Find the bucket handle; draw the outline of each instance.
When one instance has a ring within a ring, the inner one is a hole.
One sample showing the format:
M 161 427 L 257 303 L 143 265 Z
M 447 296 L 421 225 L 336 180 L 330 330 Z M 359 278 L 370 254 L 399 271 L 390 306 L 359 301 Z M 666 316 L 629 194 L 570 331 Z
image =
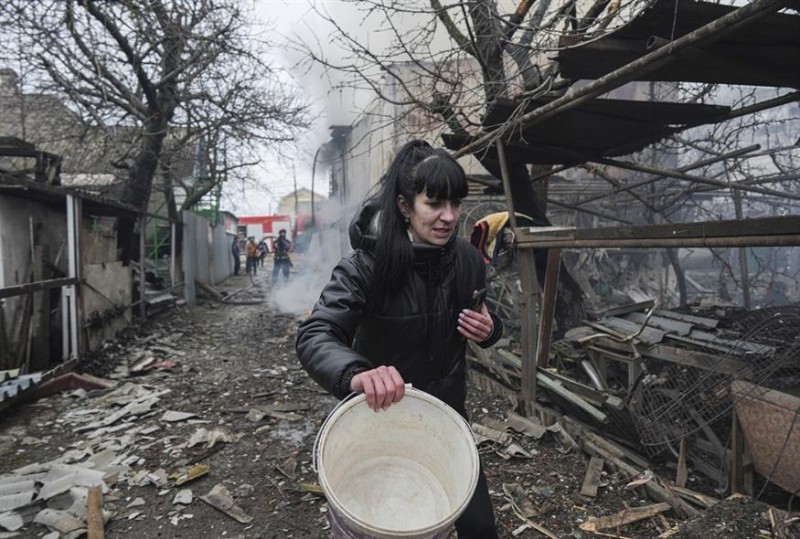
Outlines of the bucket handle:
M 335 405 L 335 406 L 328 414 L 317 433 L 314 444 L 312 454 L 312 468 L 315 473 L 319 472 L 317 464 L 320 441 L 322 432 L 324 431 L 334 413 L 346 403 L 354 397 L 360 394 L 359 392 L 352 392 L 345 397 Z M 413 389 L 413 385 L 410 383 L 405 383 L 405 389 Z

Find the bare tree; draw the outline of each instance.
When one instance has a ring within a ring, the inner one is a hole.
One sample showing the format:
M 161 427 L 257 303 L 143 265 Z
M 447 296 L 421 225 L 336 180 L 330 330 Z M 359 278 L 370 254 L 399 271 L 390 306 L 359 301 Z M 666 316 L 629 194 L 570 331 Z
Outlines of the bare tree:
M 362 26 L 382 29 L 363 36 L 321 8 L 313 8 L 334 30 L 332 39 L 322 44 L 305 41 L 302 45 L 313 62 L 337 74 L 339 87 L 373 92 L 383 101 L 395 107 L 383 120 L 387 123 L 423 116 L 440 120 L 424 123 L 427 137 L 447 132 L 484 138 L 487 133 L 494 133 L 496 139 L 510 131 L 492 123 L 492 110 L 499 101 L 516 107 L 504 125 L 513 126 L 534 98 L 562 96 L 575 83 L 560 76 L 555 53 L 565 46 L 600 37 L 634 18 L 650 3 L 643 0 L 579 2 L 575 0 L 415 0 L 351 0 L 360 9 Z M 725 213 L 711 212 L 708 202 L 715 195 L 748 194 L 750 206 L 775 203 L 777 194 L 796 191 L 792 166 L 797 160 L 779 148 L 797 149 L 787 138 L 798 126 L 798 115 L 784 113 L 734 116 L 728 121 L 676 135 L 632 158 L 653 168 L 682 169 L 684 176 L 665 177 L 643 170 L 633 171 L 602 163 L 573 164 L 571 174 L 607 183 L 607 193 L 596 197 L 578 196 L 570 208 L 605 222 L 657 224 L 701 217 L 732 218 L 733 204 L 725 205 Z M 508 169 L 514 209 L 549 223 L 547 186 L 553 166 L 530 166 L 508 154 Z M 734 109 L 754 106 L 761 98 L 749 87 L 737 97 L 715 85 L 657 84 L 652 87 L 665 95 L 651 98 L 711 104 L 723 97 Z M 563 271 L 558 318 L 568 326 L 581 318 L 579 292 Z M 766 168 L 761 160 L 750 161 L 753 150 L 729 162 L 727 168 L 717 158 L 744 146 L 753 145 L 756 140 L 768 149 L 775 162 Z M 501 179 L 500 166 L 494 154 L 478 148 L 473 154 L 490 174 Z M 686 302 L 686 285 L 677 252 L 665 253 L 677 276 L 682 304 Z M 331 42 L 342 52 L 338 55 L 331 54 Z M 786 90 L 776 92 L 776 100 L 786 95 Z
M 336 72 L 343 87 L 359 90 L 367 89 L 377 94 L 378 98 L 394 105 L 397 112 L 407 117 L 419 114 L 440 120 L 438 131 L 475 136 L 494 127 L 485 121 L 494 103 L 502 99 L 517 98 L 521 112 L 531 99 L 547 93 L 566 89 L 568 82 L 557 79 L 555 67 L 541 52 L 557 46 L 559 35 L 586 34 L 605 27 L 619 8 L 619 2 L 607 9 L 608 1 L 599 0 L 585 12 L 579 13 L 574 2 L 556 6 L 550 0 L 512 2 L 491 0 L 460 0 L 445 4 L 440 1 L 363 0 L 352 2 L 360 7 L 364 21 L 371 21 L 383 30 L 361 39 L 338 19 L 319 8 L 314 9 L 334 30 L 332 41 L 344 52 L 339 58 L 329 55 L 330 45 L 303 43 L 312 61 Z M 547 223 L 545 182 L 531 182 L 532 177 L 541 176 L 542 168 L 529 169 L 525 162 L 509 159 L 508 164 L 514 209 Z M 581 294 L 577 285 L 566 272 L 562 272 L 560 299 L 556 317 L 562 330 L 582 319 Z M 488 172 L 500 179 L 500 165 L 494 154 L 479 150 L 474 155 Z M 544 264 L 537 263 L 541 280 Z M 385 122 L 397 122 L 402 118 L 390 117 Z M 424 127 L 430 129 L 435 123 L 429 120 Z
M 264 146 L 288 142 L 310 123 L 307 106 L 289 76 L 270 64 L 271 46 L 257 34 L 243 0 L 123 0 L 112 2 L 93 0 L 8 0 L 0 5 L 0 25 L 6 34 L 6 45 L 15 47 L 21 61 L 41 75 L 32 79 L 41 90 L 62 93 L 89 125 L 128 129 L 130 144 L 114 165 L 126 172 L 125 201 L 143 209 L 147 208 L 157 171 L 163 171 L 168 196 L 181 181 L 187 194 L 183 207 L 190 207 L 222 180 L 247 165 L 257 163 Z M 182 171 L 196 159 L 199 142 L 206 151 L 207 176 L 187 181 Z

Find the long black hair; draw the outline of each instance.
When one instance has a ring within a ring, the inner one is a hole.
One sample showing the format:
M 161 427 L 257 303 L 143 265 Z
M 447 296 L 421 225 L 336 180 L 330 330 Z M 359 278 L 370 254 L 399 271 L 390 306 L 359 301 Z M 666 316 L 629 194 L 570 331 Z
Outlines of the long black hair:
M 397 204 L 399 194 L 412 206 L 416 195 L 424 192 L 429 198 L 439 200 L 459 200 L 467 196 L 468 188 L 465 172 L 459 163 L 446 151 L 433 148 L 423 140 L 412 140 L 400 148 L 382 179 L 378 200 L 380 210 L 375 250 L 378 293 L 393 295 L 405 281 L 413 266 L 414 254 L 412 245 L 408 238 L 407 223 Z

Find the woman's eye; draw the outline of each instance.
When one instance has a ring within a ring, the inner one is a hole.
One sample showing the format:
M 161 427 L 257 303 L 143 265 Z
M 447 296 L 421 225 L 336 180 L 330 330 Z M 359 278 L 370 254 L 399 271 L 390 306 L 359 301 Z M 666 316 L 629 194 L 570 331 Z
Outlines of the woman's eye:
M 453 207 L 457 208 L 461 207 L 462 203 L 462 200 L 458 199 L 456 199 L 451 202 L 451 203 Z

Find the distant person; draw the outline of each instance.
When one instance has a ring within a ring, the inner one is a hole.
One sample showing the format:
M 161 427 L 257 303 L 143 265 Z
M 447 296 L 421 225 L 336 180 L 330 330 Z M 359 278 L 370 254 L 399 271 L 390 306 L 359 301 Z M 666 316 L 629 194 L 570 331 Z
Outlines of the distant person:
M 264 267 L 264 261 L 268 253 L 268 250 L 265 236 L 257 245 L 258 256 L 258 260 L 260 267 Z
M 272 283 L 275 284 L 277 282 L 279 273 L 282 271 L 285 281 L 288 281 L 290 269 L 292 267 L 292 263 L 290 257 L 291 242 L 286 238 L 286 229 L 281 229 L 279 232 L 279 236 L 274 244 L 274 263 L 272 275 Z
M 232 254 L 234 262 L 234 269 L 233 273 L 235 276 L 239 274 L 240 268 L 240 255 L 239 240 L 238 236 L 234 236 L 231 249 Z
M 250 236 L 247 241 L 246 248 L 246 271 L 249 275 L 252 271 L 254 276 L 256 273 L 256 265 L 258 257 L 258 248 L 254 236 Z

